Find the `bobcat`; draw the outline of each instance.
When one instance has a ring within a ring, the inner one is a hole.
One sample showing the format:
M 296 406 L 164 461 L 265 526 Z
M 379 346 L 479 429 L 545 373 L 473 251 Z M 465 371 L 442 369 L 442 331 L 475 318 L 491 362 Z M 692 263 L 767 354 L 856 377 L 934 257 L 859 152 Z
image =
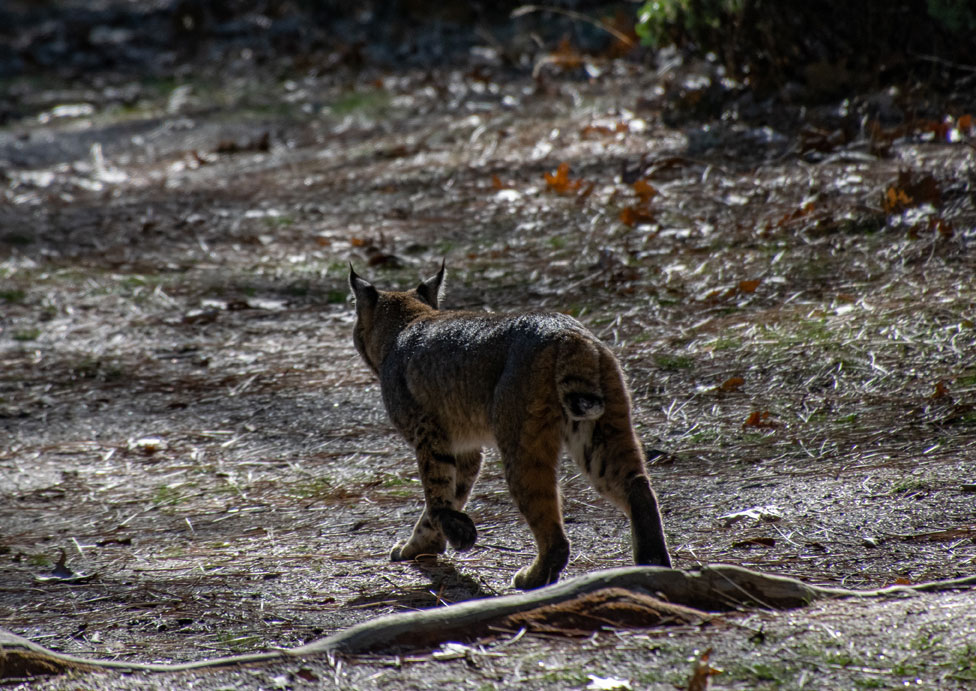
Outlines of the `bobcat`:
M 637 564 L 671 566 L 657 501 L 645 470 L 642 449 L 631 425 L 631 400 L 619 364 L 610 350 L 573 318 L 563 314 L 539 312 L 503 314 L 439 310 L 446 272 L 443 263 L 439 272 L 408 292 L 380 291 L 350 268 L 349 281 L 355 300 L 357 317 L 352 337 L 357 350 L 380 381 L 384 405 L 394 425 L 416 451 L 426 504 L 409 540 L 392 548 L 391 561 L 410 560 L 422 554 L 443 554 L 448 543 L 461 552 L 475 545 L 477 531 L 471 518 L 462 511 L 481 468 L 481 447 L 492 444 L 498 448 L 511 494 L 534 535 L 539 552 L 533 563 L 517 572 L 512 584 L 518 589 L 532 589 L 556 582 L 569 557 L 569 543 L 564 531 L 557 479 L 559 450 L 565 447 L 597 490 L 630 516 L 634 559 Z

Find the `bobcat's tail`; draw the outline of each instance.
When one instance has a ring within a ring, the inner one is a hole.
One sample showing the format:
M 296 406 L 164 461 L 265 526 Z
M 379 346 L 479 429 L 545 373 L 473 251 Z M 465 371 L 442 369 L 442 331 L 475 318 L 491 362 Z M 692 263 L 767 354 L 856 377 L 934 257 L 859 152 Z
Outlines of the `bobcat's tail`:
M 556 368 L 556 385 L 560 403 L 569 420 L 595 420 L 604 414 L 604 396 L 600 384 L 600 352 L 594 343 L 581 338 L 570 338 L 559 345 Z

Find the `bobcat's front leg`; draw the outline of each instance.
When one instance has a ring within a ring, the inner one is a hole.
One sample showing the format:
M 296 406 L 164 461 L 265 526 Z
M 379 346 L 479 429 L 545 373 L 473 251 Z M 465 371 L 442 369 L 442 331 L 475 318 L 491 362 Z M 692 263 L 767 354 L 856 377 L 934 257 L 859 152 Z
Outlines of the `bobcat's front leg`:
M 414 527 L 411 537 L 406 541 L 398 544 L 393 548 L 390 554 L 391 561 L 406 561 L 414 559 L 421 555 L 435 555 L 443 553 L 446 549 L 447 541 L 441 529 L 432 522 L 426 507 Z
M 416 450 L 422 483 L 425 491 L 426 506 L 409 539 L 393 548 L 390 556 L 393 561 L 411 560 L 422 554 L 439 554 L 445 552 L 447 541 L 460 552 L 469 549 L 475 542 L 477 534 L 473 521 L 461 511 L 479 472 L 481 459 L 480 451 L 453 455 L 433 452 L 427 444 L 420 444 Z

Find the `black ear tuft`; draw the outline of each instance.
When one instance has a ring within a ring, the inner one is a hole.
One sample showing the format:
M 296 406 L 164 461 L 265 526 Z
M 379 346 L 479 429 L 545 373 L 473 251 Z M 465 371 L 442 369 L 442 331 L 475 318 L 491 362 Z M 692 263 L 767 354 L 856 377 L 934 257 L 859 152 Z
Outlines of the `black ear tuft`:
M 442 260 L 442 266 L 436 275 L 432 276 L 418 285 L 416 292 L 421 299 L 432 307 L 437 309 L 444 294 L 444 281 L 446 273 L 446 262 Z
M 374 305 L 378 298 L 378 292 L 376 288 L 367 281 L 356 274 L 350 261 L 349 285 L 356 301 L 357 308 Z

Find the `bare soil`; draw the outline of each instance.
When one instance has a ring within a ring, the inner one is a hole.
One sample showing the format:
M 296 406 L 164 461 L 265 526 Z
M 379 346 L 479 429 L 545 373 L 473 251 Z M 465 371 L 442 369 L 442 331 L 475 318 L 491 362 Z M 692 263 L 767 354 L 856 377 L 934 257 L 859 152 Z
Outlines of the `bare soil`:
M 957 111 L 941 131 L 904 110 L 904 126 L 825 144 L 810 134 L 735 120 L 667 125 L 669 73 L 606 60 L 596 79 L 551 68 L 536 78 L 495 65 L 254 80 L 254 76 L 140 85 L 142 96 L 123 109 L 92 89 L 58 84 L 33 95 L 39 113 L 0 128 L 0 565 L 0 626 L 59 651 L 122 660 L 183 661 L 298 644 L 379 615 L 511 592 L 510 579 L 532 556 L 531 537 L 512 506 L 493 455 L 469 505 L 480 532 L 476 547 L 433 564 L 389 563 L 387 553 L 421 511 L 421 492 L 409 450 L 385 420 L 376 383 L 354 353 L 346 281 L 348 260 L 381 285 L 408 287 L 448 259 L 450 308 L 551 309 L 572 313 L 615 347 L 628 373 L 677 568 L 724 561 L 822 584 L 870 587 L 971 575 L 976 569 L 976 255 L 976 154 Z M 976 593 L 958 592 L 725 616 L 709 626 L 607 631 L 585 639 L 509 634 L 444 649 L 191 675 L 90 675 L 25 682 L 22 688 L 510 688 L 583 688 L 613 678 L 639 689 L 686 686 L 698 653 L 710 647 L 714 688 L 967 688 L 976 681 Z M 566 465 L 562 484 L 573 555 L 566 576 L 629 563 L 628 525 Z M 73 578 L 47 580 L 63 552 Z M 832 109 L 810 115 L 829 133 Z

